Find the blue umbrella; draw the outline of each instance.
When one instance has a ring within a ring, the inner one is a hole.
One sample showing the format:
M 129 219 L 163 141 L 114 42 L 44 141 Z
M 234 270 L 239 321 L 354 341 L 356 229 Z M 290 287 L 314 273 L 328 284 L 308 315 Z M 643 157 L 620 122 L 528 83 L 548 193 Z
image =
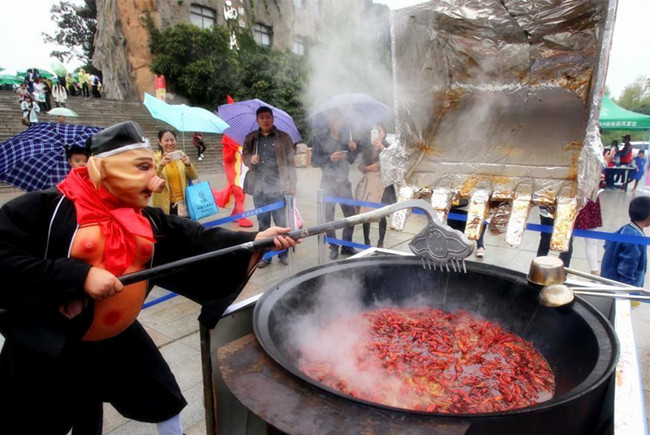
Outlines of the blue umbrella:
M 291 116 L 285 112 L 268 104 L 261 100 L 257 99 L 254 99 L 222 105 L 218 107 L 218 114 L 231 126 L 223 132 L 240 144 L 243 144 L 246 135 L 259 129 L 256 119 L 256 110 L 261 106 L 265 106 L 271 108 L 274 118 L 274 125 L 280 130 L 288 134 L 294 143 L 300 142 L 302 138 Z
M 347 93 L 333 96 L 322 103 L 313 111 L 309 118 L 309 123 L 316 129 L 327 127 L 327 114 L 331 111 L 336 110 L 340 111 L 344 119 L 350 126 L 355 128 L 370 127 L 371 125 L 389 120 L 391 115 L 391 111 L 389 107 L 383 103 L 368 95 L 360 93 Z
M 26 130 L 0 144 L 0 180 L 26 191 L 34 191 L 46 189 L 52 187 L 64 179 L 70 169 L 66 159 L 65 147 L 84 147 L 87 139 L 103 128 L 77 125 L 44 122 L 35 124 Z
M 195 132 L 222 133 L 229 125 L 216 115 L 209 111 L 201 108 L 188 106 L 184 104 L 176 105 L 171 105 L 146 93 L 145 94 L 144 104 L 154 118 L 165 122 L 171 125 L 180 132 Z

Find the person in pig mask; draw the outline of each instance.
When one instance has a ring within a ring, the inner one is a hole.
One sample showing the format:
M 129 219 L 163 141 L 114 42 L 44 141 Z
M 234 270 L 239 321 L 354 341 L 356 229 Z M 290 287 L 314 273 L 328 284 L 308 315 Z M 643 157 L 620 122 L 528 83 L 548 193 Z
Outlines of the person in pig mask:
M 123 122 L 95 134 L 86 145 L 90 155 L 87 166 L 73 169 L 64 181 L 51 190 L 24 194 L 0 208 L 0 271 L 4 280 L 0 294 L 0 331 L 6 339 L 0 355 L 0 423 L 3 433 L 64 434 L 102 434 L 102 402 L 110 402 L 124 417 L 156 424 L 160 434 L 183 434 L 179 414 L 186 402 L 167 364 L 151 339 L 136 318 L 149 291 L 155 284 L 184 295 L 205 305 L 201 315 L 216 320 L 237 295 L 261 258 L 261 252 L 233 254 L 204 262 L 173 275 L 123 286 L 118 276 L 194 255 L 266 237 L 275 237 L 275 250 L 295 246 L 295 241 L 283 235 L 290 229 L 274 227 L 260 233 L 231 231 L 219 228 L 206 229 L 195 221 L 164 214 L 162 210 L 146 206 L 152 194 L 163 189 L 164 181 L 156 175 L 153 150 L 135 122 Z

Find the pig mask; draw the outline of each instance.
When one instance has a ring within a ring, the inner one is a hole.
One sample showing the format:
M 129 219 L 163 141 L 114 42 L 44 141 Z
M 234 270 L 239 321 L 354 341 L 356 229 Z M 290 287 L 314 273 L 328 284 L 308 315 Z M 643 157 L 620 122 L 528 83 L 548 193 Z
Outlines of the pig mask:
M 135 122 L 129 121 L 114 125 L 93 135 L 88 144 L 91 155 L 87 163 L 88 173 L 91 180 L 96 188 L 103 186 L 127 207 L 140 208 L 146 207 L 151 196 L 154 192 L 159 193 L 164 189 L 165 183 L 163 179 L 157 176 L 154 155 L 148 141 L 143 135 L 141 129 Z

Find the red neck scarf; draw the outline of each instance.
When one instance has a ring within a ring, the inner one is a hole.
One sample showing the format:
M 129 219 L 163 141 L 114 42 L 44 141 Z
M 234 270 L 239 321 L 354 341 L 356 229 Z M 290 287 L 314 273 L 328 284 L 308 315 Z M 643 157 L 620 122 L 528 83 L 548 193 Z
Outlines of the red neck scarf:
M 101 231 L 106 240 L 104 256 L 105 269 L 117 276 L 121 276 L 134 259 L 135 253 L 135 236 L 140 236 L 150 241 L 155 242 L 150 222 L 143 216 L 141 211 L 130 207 L 124 207 L 120 201 L 102 185 L 97 190 L 88 176 L 88 168 L 82 167 L 71 170 L 67 177 L 56 188 L 74 203 L 79 227 L 96 224 L 100 226 Z

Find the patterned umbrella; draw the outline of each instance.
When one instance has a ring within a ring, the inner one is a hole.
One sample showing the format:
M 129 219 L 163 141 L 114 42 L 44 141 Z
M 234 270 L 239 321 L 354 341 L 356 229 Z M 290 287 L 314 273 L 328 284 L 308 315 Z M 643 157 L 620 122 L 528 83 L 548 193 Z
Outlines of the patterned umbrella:
M 0 144 L 0 180 L 26 191 L 33 191 L 42 190 L 52 187 L 64 179 L 70 169 L 66 160 L 65 146 L 84 147 L 87 139 L 103 128 L 55 123 L 38 123 Z
M 254 99 L 218 106 L 218 114 L 231 126 L 223 132 L 242 145 L 247 134 L 251 132 L 259 129 L 256 119 L 256 110 L 261 106 L 266 106 L 272 109 L 274 117 L 274 124 L 279 130 L 283 131 L 289 135 L 294 143 L 300 142 L 302 138 L 291 116 L 285 112 L 268 104 L 258 99 Z

